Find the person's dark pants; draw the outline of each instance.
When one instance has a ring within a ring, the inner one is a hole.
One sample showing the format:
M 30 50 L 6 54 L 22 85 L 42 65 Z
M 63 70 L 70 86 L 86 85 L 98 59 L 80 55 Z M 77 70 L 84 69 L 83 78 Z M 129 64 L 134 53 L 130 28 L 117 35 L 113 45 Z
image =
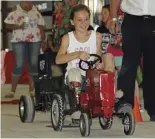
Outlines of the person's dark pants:
M 140 61 L 143 54 L 143 81 L 144 79 L 143 86 L 144 106 L 150 116 L 155 114 L 155 15 L 154 17 L 146 16 L 135 16 L 126 14 L 122 25 L 123 45 L 123 50 L 124 54 L 122 66 L 118 80 L 118 89 L 122 89 L 123 92 L 124 90 L 124 95 L 123 99 L 134 106 L 134 92 L 137 69 L 137 68 L 140 63 Z

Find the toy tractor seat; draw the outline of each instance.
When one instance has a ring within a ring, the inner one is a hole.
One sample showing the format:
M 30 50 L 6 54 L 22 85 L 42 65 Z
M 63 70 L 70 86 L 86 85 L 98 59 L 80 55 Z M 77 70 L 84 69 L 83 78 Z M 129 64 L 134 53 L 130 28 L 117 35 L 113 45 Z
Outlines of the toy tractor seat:
M 40 103 L 42 103 L 41 99 L 46 97 L 50 97 L 51 99 L 52 94 L 55 93 L 61 92 L 62 87 L 63 89 L 64 83 L 64 79 L 65 65 L 56 65 L 55 60 L 57 53 L 55 52 L 46 52 L 48 53 L 40 54 L 38 57 L 38 75 L 39 73 L 38 79 L 35 80 L 35 95 L 37 104 Z
M 40 54 L 38 57 L 38 69 L 39 77 L 45 76 L 49 78 L 49 77 L 62 76 L 65 74 L 66 66 L 66 64 L 56 65 L 55 60 L 57 53 L 55 52 L 47 52 L 43 54 Z

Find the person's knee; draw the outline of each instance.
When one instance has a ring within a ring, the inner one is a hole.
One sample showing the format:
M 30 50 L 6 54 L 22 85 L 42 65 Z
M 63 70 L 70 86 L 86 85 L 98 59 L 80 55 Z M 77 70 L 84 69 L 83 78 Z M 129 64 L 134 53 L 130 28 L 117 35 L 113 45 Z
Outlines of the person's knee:
M 80 69 L 76 68 L 73 68 L 69 70 L 68 73 L 68 81 L 70 82 L 74 82 L 74 81 L 82 83 L 80 82 L 82 82 L 82 78 Z
M 81 74 L 80 69 L 76 68 L 71 68 L 73 69 L 68 70 L 68 74 L 66 78 L 66 84 L 70 87 L 68 88 L 73 88 L 74 85 L 71 83 L 76 82 L 82 83 L 82 78 Z
M 63 75 L 62 68 L 61 70 L 60 66 L 56 65 L 51 65 L 52 77 L 56 77 L 61 76 Z
M 23 71 L 24 63 L 25 62 L 21 59 L 17 59 L 19 60 L 16 60 L 15 65 L 15 67 L 12 74 L 16 76 L 21 76 Z
M 106 58 L 110 60 L 114 61 L 114 57 L 113 54 L 109 53 L 106 53 L 104 56 L 104 58 Z
M 104 64 L 104 70 L 110 72 L 114 72 L 115 71 L 114 60 L 114 56 L 110 53 L 106 53 L 102 58 L 102 60 Z
M 36 75 L 38 75 L 38 57 L 36 56 L 32 56 L 30 60 L 29 61 L 29 72 L 31 76 Z

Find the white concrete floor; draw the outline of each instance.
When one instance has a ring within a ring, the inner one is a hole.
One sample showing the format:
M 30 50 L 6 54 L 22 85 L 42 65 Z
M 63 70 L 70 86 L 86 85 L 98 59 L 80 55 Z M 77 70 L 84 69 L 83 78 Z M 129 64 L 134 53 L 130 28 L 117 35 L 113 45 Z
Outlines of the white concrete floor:
M 18 105 L 5 104 L 1 104 L 1 137 L 4 138 L 76 138 L 81 137 L 80 131 L 78 127 L 76 128 L 65 128 L 60 132 L 55 132 L 51 127 L 50 117 L 50 113 L 45 113 L 37 112 L 33 123 L 21 123 L 18 112 Z M 126 137 L 135 138 L 155 138 L 155 122 L 150 122 L 148 116 L 145 111 L 143 112 L 142 113 L 144 122 L 141 123 L 137 123 L 136 126 L 135 132 L 133 136 L 127 136 L 124 134 L 123 127 L 120 120 L 116 117 L 114 117 L 114 120 L 112 128 L 108 130 L 104 131 L 100 128 L 99 124 L 97 119 L 93 120 L 93 123 L 91 127 L 91 132 L 89 137 L 92 138 L 128 138 Z M 27 94 L 29 88 L 25 85 L 19 85 L 17 91 L 17 93 L 15 99 L 17 99 L 23 94 Z M 10 85 L 2 85 L 1 94 L 1 101 L 4 100 L 11 100 L 9 99 L 5 99 L 4 96 L 6 93 L 10 91 Z M 65 123 L 68 124 L 71 118 L 67 117 L 67 119 Z

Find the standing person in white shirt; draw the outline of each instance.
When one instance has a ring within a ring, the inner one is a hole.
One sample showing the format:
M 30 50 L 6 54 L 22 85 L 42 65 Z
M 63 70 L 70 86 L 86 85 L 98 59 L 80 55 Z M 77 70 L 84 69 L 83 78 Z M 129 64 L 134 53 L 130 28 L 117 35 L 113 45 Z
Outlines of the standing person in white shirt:
M 38 56 L 40 52 L 41 44 L 41 42 L 43 42 L 45 38 L 44 31 L 44 20 L 41 15 L 38 11 L 36 7 L 34 6 L 33 5 L 31 1 L 21 1 L 20 4 L 16 5 L 16 6 L 13 11 L 9 13 L 4 22 L 6 23 L 6 28 L 12 30 L 12 40 L 11 38 L 12 48 L 14 53 L 15 59 L 15 66 L 12 75 L 12 85 L 11 92 L 7 94 L 6 93 L 6 97 L 14 97 L 14 96 L 19 79 L 22 74 L 25 61 L 28 60 L 29 68 L 29 72 L 30 76 L 34 79 L 38 75 L 38 71 L 37 66 Z M 33 85 L 31 83 L 29 90 L 30 94 L 33 95 L 32 93 L 33 89 Z
M 151 121 L 155 121 L 155 0 L 111 0 L 111 24 L 109 28 L 113 34 L 116 30 L 117 32 L 117 23 L 116 25 L 117 17 L 117 10 L 118 10 L 120 6 L 121 8 L 125 13 L 125 15 L 124 20 L 122 25 L 123 45 L 123 50 L 124 54 L 121 72 L 120 75 L 118 82 L 118 88 L 123 90 L 124 92 L 124 96 L 123 98 L 133 106 L 134 102 L 134 91 L 136 74 L 138 65 L 140 64 L 140 60 L 143 55 L 143 78 L 144 82 L 143 86 L 144 106 L 148 113 Z

